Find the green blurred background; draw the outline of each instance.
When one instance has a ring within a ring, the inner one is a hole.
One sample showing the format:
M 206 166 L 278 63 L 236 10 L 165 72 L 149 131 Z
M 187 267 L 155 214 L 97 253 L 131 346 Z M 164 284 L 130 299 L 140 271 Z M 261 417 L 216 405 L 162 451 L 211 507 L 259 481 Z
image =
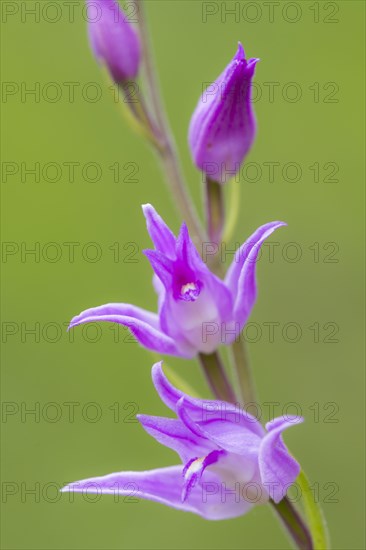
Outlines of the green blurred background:
M 141 251 L 150 245 L 139 205 L 151 201 L 176 232 L 180 222 L 152 152 L 122 121 L 88 47 L 82 4 L 75 4 L 75 20 L 70 22 L 68 2 L 2 2 L 3 146 L 3 246 L 2 481 L 3 485 L 2 544 L 5 549 L 98 549 L 219 548 L 282 549 L 290 546 L 269 507 L 258 507 L 246 517 L 215 523 L 150 502 L 127 503 L 106 497 L 92 503 L 76 495 L 74 503 L 56 491 L 64 482 L 125 469 L 146 469 L 177 463 L 176 454 L 154 442 L 132 418 L 136 411 L 158 415 L 166 412 L 150 382 L 151 355 L 106 324 L 66 335 L 65 324 L 82 309 L 112 301 L 126 301 L 154 310 L 157 302 L 151 286 L 151 270 Z M 289 224 L 270 240 L 276 243 L 274 261 L 270 261 L 267 249 L 258 265 L 260 292 L 247 337 L 261 403 L 276 402 L 275 415 L 301 411 L 307 422 L 286 435 L 286 442 L 314 483 L 328 520 L 334 549 L 364 549 L 363 528 L 364 519 L 363 230 L 363 74 L 364 3 L 359 1 L 278 3 L 272 21 L 266 2 L 149 1 L 147 8 L 161 84 L 192 195 L 200 207 L 201 195 L 200 177 L 191 161 L 186 139 L 189 120 L 205 82 L 213 81 L 235 53 L 237 40 L 242 41 L 248 55 L 262 58 L 255 77 L 262 96 L 255 104 L 259 132 L 248 161 L 248 173 L 240 180 L 241 206 L 239 222 L 229 247 L 243 241 L 259 224 L 281 218 Z M 168 362 L 204 396 L 209 396 L 196 363 L 168 358 Z M 93 183 L 93 167 L 82 170 L 91 161 L 100 166 L 100 180 Z M 301 177 L 296 182 L 290 168 L 284 168 L 288 162 L 300 165 Z M 268 162 L 278 162 L 273 183 L 268 178 Z M 40 180 L 24 172 L 40 162 Z M 45 10 L 38 20 L 26 11 L 37 5 Z M 277 323 L 274 341 L 269 341 L 267 323 Z M 294 334 L 286 323 L 296 323 L 302 332 L 296 343 Z M 301 257 L 293 261 L 291 241 L 301 247 Z M 70 181 L 66 163 L 76 162 L 74 182 Z M 24 94 L 25 89 L 39 86 L 39 97 Z M 120 164 L 119 182 L 115 182 L 111 165 Z M 68 83 L 80 83 L 71 102 Z M 302 96 L 293 103 L 290 82 Z M 68 253 L 72 242 L 77 243 L 73 263 Z M 269 82 L 276 82 L 273 102 L 269 95 Z M 102 98 L 92 103 L 93 90 L 100 89 Z M 74 421 L 70 422 L 70 402 L 76 403 Z M 38 249 L 36 255 L 25 255 L 25 247 Z M 262 405 L 264 421 L 269 417 L 268 405 Z M 37 408 L 39 413 L 26 415 L 26 409 Z M 225 8 L 238 10 L 235 15 L 225 14 Z M 254 170 L 259 167 L 262 173 L 257 182 Z M 51 102 L 55 90 L 62 94 Z

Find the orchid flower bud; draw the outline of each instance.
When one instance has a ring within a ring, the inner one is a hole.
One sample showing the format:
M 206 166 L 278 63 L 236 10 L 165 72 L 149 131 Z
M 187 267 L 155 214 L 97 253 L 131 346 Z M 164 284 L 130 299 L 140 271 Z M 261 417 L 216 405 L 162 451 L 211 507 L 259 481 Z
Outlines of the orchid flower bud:
M 240 42 L 236 55 L 215 82 L 207 87 L 200 99 L 192 117 L 189 130 L 189 143 L 193 159 L 196 165 L 209 179 L 220 183 L 224 183 L 238 172 L 242 163 L 252 144 L 255 136 L 255 118 L 251 103 L 251 83 L 258 58 L 246 60 L 244 50 Z
M 139 69 L 141 52 L 140 41 L 137 33 L 120 7 L 116 0 L 86 0 L 88 11 L 88 27 L 89 37 L 92 49 L 97 59 L 106 65 L 114 81 L 118 84 L 136 78 Z

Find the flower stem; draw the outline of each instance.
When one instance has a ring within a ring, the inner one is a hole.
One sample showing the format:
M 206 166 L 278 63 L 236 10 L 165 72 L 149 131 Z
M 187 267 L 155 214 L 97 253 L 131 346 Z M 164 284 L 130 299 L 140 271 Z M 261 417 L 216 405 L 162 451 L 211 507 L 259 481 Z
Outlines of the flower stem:
M 222 238 L 225 219 L 224 199 L 222 186 L 217 182 L 212 180 L 206 176 L 205 179 L 205 198 L 206 220 L 208 231 L 208 236 L 211 242 L 220 245 Z
M 256 395 L 254 383 L 251 370 L 250 368 L 249 359 L 245 343 L 241 338 L 234 341 L 231 347 L 231 352 L 233 360 L 235 372 L 238 388 L 237 392 L 242 403 L 242 405 L 256 402 Z
M 311 535 L 301 516 L 297 510 L 287 497 L 286 497 L 276 504 L 273 500 L 270 500 L 270 504 L 272 505 L 274 510 L 279 517 L 299 550 L 312 550 L 314 548 Z
M 158 150 L 160 157 L 168 183 L 171 187 L 173 195 L 175 199 L 175 206 L 180 210 L 183 220 L 186 222 L 189 229 L 192 240 L 200 247 L 201 244 L 207 240 L 200 223 L 194 208 L 193 203 L 188 196 L 182 176 L 179 163 L 173 143 L 169 138 L 162 150 Z
M 206 213 L 207 229 L 210 240 L 220 246 L 225 222 L 224 196 L 222 190 L 222 186 L 216 182 L 206 178 L 205 194 L 206 202 Z M 238 389 L 238 398 L 242 405 L 256 402 L 254 384 L 249 363 L 249 359 L 245 343 L 241 338 L 232 344 L 231 349 L 231 355 L 233 360 Z M 218 277 L 223 275 L 223 268 L 219 261 L 217 254 L 210 257 L 210 267 Z
M 135 128 L 149 140 L 154 147 L 160 148 L 159 131 L 155 121 L 152 119 L 139 87 L 136 91 L 136 83 L 132 81 L 128 81 L 120 83 L 119 87 L 122 93 L 123 99 L 122 104 L 126 108 L 124 112 L 126 114 L 130 113 L 129 120 L 130 122 L 132 116 L 134 124 L 132 124 Z M 132 100 L 130 96 L 131 93 L 131 85 L 136 94 L 135 95 Z
M 201 353 L 198 355 L 200 363 L 205 375 L 207 382 L 216 398 L 236 404 L 236 398 L 226 374 L 220 357 L 217 351 L 210 354 Z
M 239 216 L 240 204 L 240 190 L 241 188 L 239 183 L 235 181 L 231 181 L 229 185 L 229 197 L 227 209 L 227 216 L 225 222 L 225 227 L 223 237 L 223 241 L 226 243 L 231 240 L 237 221 Z
M 222 237 L 223 233 L 225 216 L 224 201 L 224 196 L 222 186 L 217 182 L 212 180 L 205 175 L 204 176 L 204 198 L 206 218 L 206 227 L 210 244 L 214 245 L 213 253 L 208 256 L 207 261 L 209 268 L 219 277 L 224 278 L 224 269 L 222 264 L 220 261 L 220 248 L 222 241 Z
M 208 234 L 211 241 L 212 241 L 220 247 L 225 220 L 223 190 L 220 184 L 207 178 L 205 183 L 206 217 Z M 234 342 L 231 347 L 231 351 L 237 382 L 237 392 L 238 398 L 242 405 L 254 402 L 256 402 L 255 391 L 250 367 L 248 354 L 246 348 L 245 342 L 241 339 Z M 223 276 L 223 267 L 220 263 L 218 254 L 210 256 L 210 268 L 219 276 Z
M 192 238 L 197 241 L 204 242 L 206 237 L 192 202 L 188 193 L 185 181 L 183 176 L 174 141 L 165 113 L 160 94 L 152 57 L 152 48 L 149 39 L 143 0 L 138 0 L 139 12 L 139 20 L 140 34 L 143 51 L 143 57 L 145 65 L 146 81 L 147 94 L 151 101 L 151 106 L 158 125 L 160 136 L 161 146 L 157 148 L 164 170 L 168 184 L 171 188 L 175 201 L 176 206 L 180 209 L 182 216 L 189 228 Z

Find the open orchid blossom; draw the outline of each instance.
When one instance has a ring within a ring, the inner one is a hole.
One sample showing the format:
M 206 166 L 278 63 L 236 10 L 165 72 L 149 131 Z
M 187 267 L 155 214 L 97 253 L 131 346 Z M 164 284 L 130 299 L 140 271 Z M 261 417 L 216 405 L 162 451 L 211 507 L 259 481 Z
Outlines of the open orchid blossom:
M 100 61 L 105 63 L 112 77 L 117 84 L 129 80 L 136 78 L 139 70 L 141 53 L 140 39 L 137 33 L 128 20 L 127 14 L 123 12 L 116 0 L 86 0 L 89 15 L 88 28 L 90 43 L 95 56 Z
M 214 275 L 200 257 L 189 235 L 186 225 L 182 225 L 179 235 L 177 239 L 152 206 L 148 204 L 143 207 L 150 236 L 156 249 L 144 251 L 155 273 L 154 285 L 158 295 L 158 315 L 132 305 L 123 303 L 112 303 L 86 310 L 71 320 L 70 327 L 90 322 L 107 321 L 121 324 L 129 328 L 136 338 L 145 348 L 159 353 L 190 358 L 200 353 L 210 354 L 222 344 L 230 344 L 238 337 L 250 314 L 256 299 L 256 287 L 255 274 L 256 262 L 261 245 L 277 228 L 286 224 L 278 221 L 263 225 L 238 249 L 224 281 Z
M 254 113 L 251 103 L 251 83 L 258 59 L 254 58 L 247 60 L 241 43 L 239 43 L 237 53 L 216 81 L 208 86 L 201 96 L 192 117 L 189 130 L 189 143 L 193 159 L 197 167 L 211 179 L 219 183 L 224 183 L 239 171 L 241 165 L 254 140 L 256 127 Z
M 124 495 L 156 501 L 178 509 L 195 513 L 207 519 L 216 520 L 231 518 L 245 514 L 256 504 L 267 503 L 270 497 L 277 503 L 282 500 L 300 472 L 300 466 L 289 453 L 282 439 L 282 432 L 293 425 L 300 423 L 303 419 L 297 416 L 280 417 L 268 422 L 265 430 L 257 419 L 234 405 L 221 401 L 195 399 L 186 395 L 172 385 L 164 375 L 161 363 L 156 363 L 152 369 L 153 382 L 161 400 L 175 413 L 176 419 L 144 415 L 136 416 L 145 430 L 160 443 L 176 451 L 182 461 L 180 465 L 139 472 L 121 472 L 71 483 L 61 490 L 73 492 Z

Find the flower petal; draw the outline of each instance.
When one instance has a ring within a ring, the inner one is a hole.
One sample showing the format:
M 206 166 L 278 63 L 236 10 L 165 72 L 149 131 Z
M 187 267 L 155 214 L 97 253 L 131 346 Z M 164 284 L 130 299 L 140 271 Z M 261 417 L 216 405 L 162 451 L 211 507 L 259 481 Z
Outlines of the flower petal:
M 162 367 L 163 362 L 161 361 L 153 365 L 152 370 L 152 380 L 156 390 L 160 398 L 166 406 L 175 412 L 176 410 L 176 405 L 180 398 L 184 396 L 184 393 L 173 386 L 168 379 L 164 373 Z
M 171 260 L 161 252 L 156 250 L 147 249 L 143 251 L 145 255 L 148 259 L 153 269 L 155 274 L 160 280 L 163 284 L 166 290 L 168 291 L 172 288 L 173 272 L 173 264 Z
M 107 494 L 114 495 L 115 500 L 118 496 L 126 496 L 132 498 L 141 498 L 161 503 L 177 509 L 194 513 L 211 520 L 220 520 L 240 516 L 247 512 L 252 506 L 244 500 L 238 498 L 234 495 L 227 494 L 222 492 L 220 478 L 216 475 L 206 471 L 201 480 L 192 490 L 187 498 L 183 503 L 181 498 L 183 485 L 182 466 L 170 466 L 172 467 L 136 472 L 121 472 L 99 477 L 91 478 L 68 484 L 60 491 L 65 492 L 76 492 L 85 494 Z
M 227 444 L 235 434 L 249 432 L 258 437 L 263 437 L 265 431 L 258 420 L 240 407 L 223 401 L 213 400 L 204 400 L 191 397 L 186 395 L 172 385 L 164 373 L 161 361 L 152 367 L 152 379 L 155 387 L 162 401 L 181 418 L 182 422 L 194 433 L 197 432 L 196 435 L 211 439 L 211 437 L 222 437 L 222 442 L 227 437 Z M 227 436 L 224 433 L 220 433 L 220 424 L 221 426 L 221 432 L 227 431 Z
M 303 422 L 302 417 L 288 416 L 274 419 L 266 425 L 268 432 L 263 439 L 259 451 L 259 466 L 262 482 L 272 499 L 277 503 L 282 500 L 290 486 L 296 479 L 300 472 L 300 466 L 296 460 L 292 457 L 283 442 L 281 434 L 286 429 L 296 424 Z
M 162 367 L 163 362 L 161 361 L 153 365 L 152 370 L 152 380 L 156 390 L 160 398 L 166 406 L 176 413 L 177 413 L 177 409 L 178 401 L 183 398 L 186 406 L 193 415 L 200 406 L 200 403 L 203 403 L 203 400 L 192 398 L 186 395 L 180 390 L 174 387 L 172 383 L 168 379 L 165 374 Z
M 244 243 L 236 253 L 233 261 L 226 275 L 225 281 L 235 300 L 234 307 L 234 321 L 240 324 L 240 329 L 244 326 L 250 314 L 256 299 L 256 282 L 255 277 L 256 263 L 261 245 L 278 228 L 286 225 L 284 222 L 276 221 L 264 225 L 257 229 L 253 235 Z
M 163 468 L 145 471 L 132 471 L 120 472 L 98 477 L 91 478 L 71 483 L 62 488 L 61 492 L 74 492 L 86 494 L 109 494 L 117 496 L 127 496 L 131 498 L 142 498 L 159 502 L 183 510 L 195 512 L 195 508 L 187 503 L 181 502 L 182 478 L 182 465 Z
M 176 251 L 177 257 L 182 259 L 182 261 L 188 264 L 193 271 L 197 273 L 197 278 L 201 280 L 213 297 L 217 308 L 219 312 L 221 321 L 227 321 L 232 313 L 233 303 L 231 293 L 224 282 L 212 273 L 206 264 L 202 259 L 190 237 L 187 227 L 184 223 L 177 239 Z
M 126 316 L 138 319 L 149 324 L 154 328 L 159 329 L 159 318 L 157 314 L 133 305 L 124 303 L 111 303 L 85 310 L 71 320 L 70 325 L 71 328 L 85 322 L 85 319 L 92 317 L 96 317 L 95 321 L 98 321 L 98 317 L 109 316 Z
M 176 238 L 170 229 L 151 204 L 146 204 L 142 206 L 144 215 L 146 219 L 147 229 L 156 249 L 166 255 L 171 259 L 175 259 L 175 250 Z
M 189 429 L 198 437 L 205 438 L 211 442 L 211 444 L 229 452 L 241 455 L 252 456 L 256 456 L 260 447 L 262 431 L 258 421 L 252 417 L 245 417 L 241 411 L 236 411 L 236 420 L 232 418 L 233 410 L 227 419 L 227 410 L 222 408 L 227 403 L 220 403 L 222 410 L 214 409 L 214 416 L 202 421 L 197 421 L 197 417 L 205 415 L 204 409 L 192 411 L 192 403 L 188 403 L 186 398 L 182 397 L 177 404 L 177 413 L 184 424 Z M 195 421 L 190 414 L 193 412 L 196 417 Z M 190 406 L 187 411 L 186 407 L 187 402 Z
M 108 304 L 106 305 L 86 310 L 71 320 L 69 328 L 72 328 L 81 324 L 102 321 L 118 323 L 129 328 L 140 344 L 146 348 L 159 353 L 185 357 L 184 351 L 180 350 L 172 339 L 161 331 L 159 327 L 159 317 L 155 314 L 129 304 Z

